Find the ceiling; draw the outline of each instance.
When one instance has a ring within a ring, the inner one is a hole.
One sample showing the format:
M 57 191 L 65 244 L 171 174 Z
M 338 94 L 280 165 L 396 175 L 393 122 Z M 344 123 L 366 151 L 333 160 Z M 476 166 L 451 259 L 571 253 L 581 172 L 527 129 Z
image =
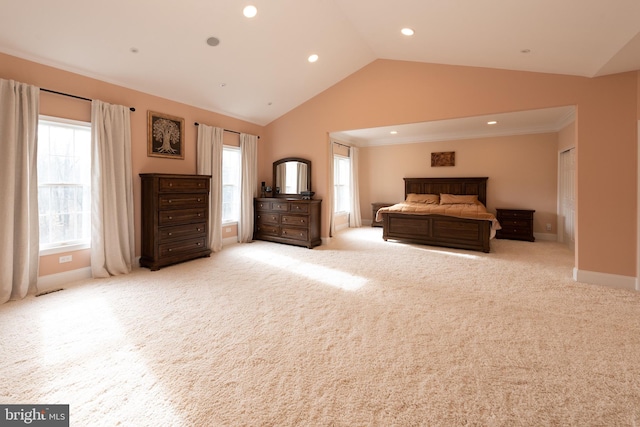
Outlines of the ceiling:
M 640 0 L 398 0 L 183 0 L 176 2 L 157 0 L 113 0 L 98 2 L 83 0 L 0 0 L 0 52 L 31 60 L 262 125 L 267 124 L 378 58 L 565 74 L 590 77 L 640 69 Z M 251 3 L 258 8 L 257 16 L 250 19 L 243 16 L 242 8 Z M 407 38 L 399 33 L 402 27 L 413 27 L 416 35 Z M 205 42 L 212 36 L 220 40 L 215 48 Z M 314 53 L 320 56 L 316 63 L 308 63 L 307 57 Z
M 575 106 L 570 106 L 560 107 L 487 115 L 436 121 L 336 132 L 330 133 L 333 139 L 361 147 L 368 146 L 386 145 L 468 139 L 488 137 L 518 135 L 557 132 L 575 120 Z

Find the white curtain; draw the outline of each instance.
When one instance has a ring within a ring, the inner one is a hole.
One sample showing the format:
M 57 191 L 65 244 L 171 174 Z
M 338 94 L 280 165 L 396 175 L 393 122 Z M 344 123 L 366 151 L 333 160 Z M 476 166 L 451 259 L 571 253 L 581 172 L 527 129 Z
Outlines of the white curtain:
M 134 262 L 135 250 L 133 187 L 131 153 L 131 138 L 130 111 L 128 107 L 110 104 L 97 100 L 92 100 L 92 174 L 91 203 L 92 208 L 91 261 L 92 277 L 107 277 L 114 275 L 130 273 Z
M 254 214 L 253 201 L 257 194 L 258 187 L 257 182 L 257 136 L 241 133 L 240 136 L 241 160 L 241 193 L 240 220 L 238 226 L 238 234 L 239 242 L 251 242 L 253 237 L 254 225 Z
M 329 237 L 333 237 L 335 233 L 335 226 L 334 215 L 335 209 L 334 202 L 335 204 L 334 195 L 335 190 L 334 187 L 334 145 L 333 141 L 329 140 L 329 157 L 328 190 L 325 198 L 329 206 L 330 218 Z
M 351 171 L 350 182 L 350 198 L 351 196 L 350 204 L 349 227 L 361 227 L 362 225 L 359 197 L 358 167 L 359 151 L 357 147 L 349 147 L 349 154 L 351 166 L 350 171 Z
M 3 151 L 0 160 L 0 304 L 12 299 L 20 299 L 31 293 L 36 293 L 39 258 L 39 231 L 37 181 L 37 131 L 39 107 L 39 88 L 10 80 L 0 79 L 0 145 Z
M 197 145 L 197 163 L 196 168 L 197 174 L 206 175 L 211 175 L 211 186 L 209 201 L 209 222 L 208 239 L 210 249 L 214 252 L 218 252 L 222 250 L 222 170 L 223 145 L 223 135 L 224 129 L 201 124 L 198 126 Z

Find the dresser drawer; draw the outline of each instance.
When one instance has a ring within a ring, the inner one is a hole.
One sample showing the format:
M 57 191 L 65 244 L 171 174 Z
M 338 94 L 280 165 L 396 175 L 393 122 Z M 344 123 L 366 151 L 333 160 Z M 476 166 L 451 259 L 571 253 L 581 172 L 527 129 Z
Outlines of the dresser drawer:
M 271 210 L 275 211 L 284 212 L 288 212 L 289 210 L 289 202 L 283 201 L 284 202 L 275 201 L 271 203 Z
M 308 229 L 301 228 L 287 227 L 283 226 L 281 232 L 280 236 L 286 238 L 303 241 L 308 241 Z
M 271 207 L 272 203 L 270 202 L 264 202 L 260 201 L 255 203 L 255 209 L 259 211 L 268 211 L 272 210 Z
M 188 208 L 205 207 L 207 203 L 207 199 L 206 194 L 198 194 L 200 193 L 190 194 L 163 194 L 159 195 L 159 209 L 171 209 Z
M 158 222 L 160 226 L 173 225 L 177 224 L 188 223 L 206 220 L 206 216 L 207 208 L 202 208 L 200 209 L 189 209 L 167 210 L 159 211 L 159 220 Z
M 181 254 L 200 251 L 206 248 L 206 238 L 203 238 L 179 241 L 161 244 L 160 243 L 159 248 L 160 256 L 173 256 Z
M 175 178 L 167 177 L 165 178 L 160 178 L 158 182 L 158 187 L 160 192 L 198 192 L 209 193 L 209 179 L 191 178 Z
M 279 224 L 280 220 L 280 214 L 276 213 L 266 212 L 262 212 L 256 215 L 256 221 L 261 224 L 269 223 L 274 224 Z
M 206 237 L 206 221 L 201 223 L 197 223 L 185 225 L 161 227 L 158 231 L 160 243 L 164 243 L 168 241 L 189 239 L 191 238 Z
M 280 226 L 261 223 L 260 223 L 256 225 L 256 229 L 258 233 L 262 235 L 279 236 L 279 227 Z
M 296 202 L 290 202 L 289 205 L 289 211 L 293 213 L 308 213 L 309 209 L 309 204 L 302 203 Z
M 309 217 L 307 216 L 293 215 L 284 215 L 284 213 L 281 217 L 281 224 L 284 225 L 289 225 L 306 227 L 309 223 Z

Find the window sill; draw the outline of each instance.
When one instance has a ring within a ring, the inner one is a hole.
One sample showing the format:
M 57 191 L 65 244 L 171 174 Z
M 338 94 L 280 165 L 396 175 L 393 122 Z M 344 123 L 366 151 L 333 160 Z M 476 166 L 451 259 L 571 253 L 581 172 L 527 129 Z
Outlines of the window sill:
M 86 249 L 90 249 L 91 247 L 90 243 L 79 243 L 75 244 L 53 247 L 39 250 L 39 255 L 42 256 L 51 255 L 60 253 L 77 251 Z

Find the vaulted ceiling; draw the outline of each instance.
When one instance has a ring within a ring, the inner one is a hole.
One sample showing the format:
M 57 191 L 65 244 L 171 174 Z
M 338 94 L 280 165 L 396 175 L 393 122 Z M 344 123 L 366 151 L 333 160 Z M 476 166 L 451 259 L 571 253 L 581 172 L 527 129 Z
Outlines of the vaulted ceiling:
M 640 1 L 632 0 L 352 0 L 183 0 L 179 2 L 156 0 L 113 0 L 98 2 L 83 0 L 0 0 L 0 52 L 28 59 L 259 124 L 265 125 L 378 58 L 565 74 L 591 77 L 640 69 Z M 249 4 L 256 5 L 257 15 L 252 18 L 243 17 L 243 8 Z M 407 26 L 416 32 L 410 37 L 402 35 L 400 30 Z M 311 54 L 319 55 L 315 64 L 306 60 Z

